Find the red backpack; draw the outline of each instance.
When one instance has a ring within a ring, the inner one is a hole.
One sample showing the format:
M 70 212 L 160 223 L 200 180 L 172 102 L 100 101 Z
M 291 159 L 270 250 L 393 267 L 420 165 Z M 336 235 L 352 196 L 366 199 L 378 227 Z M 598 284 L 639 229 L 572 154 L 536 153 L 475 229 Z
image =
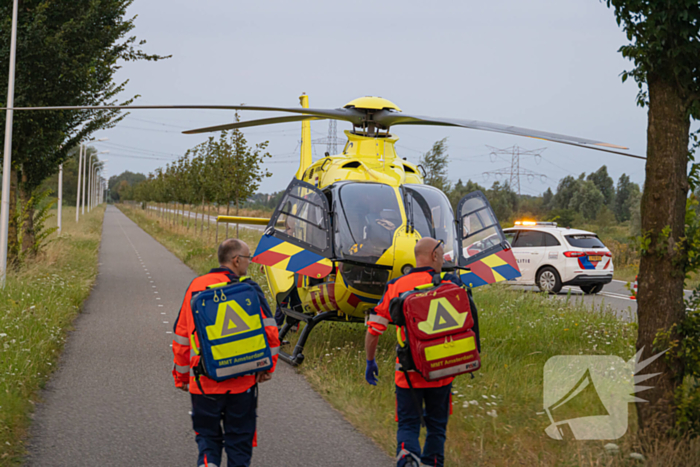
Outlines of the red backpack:
M 441 275 L 435 274 L 432 282 L 402 294 L 390 302 L 390 312 L 392 320 L 397 326 L 397 335 L 398 339 L 397 352 L 403 371 L 416 370 L 429 382 L 478 370 L 481 366 L 475 333 L 471 329 L 474 324 L 468 295 L 464 289 L 451 282 L 441 282 Z M 402 341 L 400 329 L 404 329 L 406 340 Z

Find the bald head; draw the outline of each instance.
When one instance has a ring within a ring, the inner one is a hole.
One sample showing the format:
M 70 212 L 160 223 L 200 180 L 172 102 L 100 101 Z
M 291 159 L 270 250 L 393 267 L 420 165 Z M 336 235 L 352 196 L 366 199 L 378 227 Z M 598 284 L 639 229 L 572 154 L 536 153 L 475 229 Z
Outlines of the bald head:
M 426 237 L 419 240 L 416 245 L 414 250 L 417 268 L 424 267 L 432 267 L 437 272 L 441 272 L 444 261 L 444 248 L 437 239 Z
M 218 251 L 218 259 L 221 266 L 226 267 L 234 271 L 237 275 L 242 276 L 246 274 L 248 266 L 250 262 L 250 250 L 246 243 L 237 239 L 225 239 L 220 245 Z

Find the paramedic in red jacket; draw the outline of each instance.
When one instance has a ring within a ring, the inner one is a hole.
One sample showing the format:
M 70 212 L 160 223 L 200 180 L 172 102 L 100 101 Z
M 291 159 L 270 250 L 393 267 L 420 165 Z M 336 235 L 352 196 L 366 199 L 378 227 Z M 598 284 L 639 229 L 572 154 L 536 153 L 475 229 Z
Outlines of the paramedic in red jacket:
M 435 381 L 426 381 L 420 373 L 413 371 L 408 372 L 417 400 L 413 399 L 404 373 L 398 369 L 398 358 L 395 376 L 398 426 L 397 435 L 397 467 L 422 465 L 443 467 L 444 463 L 444 447 L 448 418 L 451 407 L 451 387 L 454 376 Z M 412 290 L 417 286 L 430 283 L 434 274 L 441 272 L 444 260 L 443 242 L 432 238 L 423 238 L 417 242 L 415 249 L 416 265 L 408 274 L 390 281 L 387 285 L 382 299 L 370 314 L 366 342 L 367 367 L 365 377 L 369 384 L 376 385 L 378 373 L 375 355 L 379 337 L 391 322 L 389 307 L 391 300 L 398 297 L 401 293 Z M 417 401 L 424 407 L 424 417 L 427 429 L 425 444 L 422 450 L 419 441 L 420 427 L 420 415 L 418 411 Z M 474 322 L 473 330 L 477 339 L 477 346 L 480 352 L 477 310 L 469 291 L 470 305 Z M 464 286 L 457 275 L 446 274 L 442 281 L 451 281 L 458 285 Z
M 197 365 L 198 357 L 190 350 L 190 337 L 195 329 L 190 305 L 192 297 L 210 285 L 237 280 L 246 274 L 251 259 L 249 247 L 242 241 L 235 239 L 227 239 L 219 246 L 218 253 L 219 268 L 213 269 L 208 273 L 193 280 L 187 290 L 177 319 L 174 326 L 174 338 L 173 342 L 174 364 L 173 375 L 176 387 L 191 393 L 193 426 L 199 450 L 198 466 L 221 467 L 222 447 L 226 448 L 228 467 L 241 467 L 250 465 L 255 438 L 257 397 L 257 384 L 271 379 L 276 366 L 280 342 L 276 325 L 265 325 L 268 342 L 273 352 L 273 368 L 268 372 L 239 377 L 220 382 L 216 382 L 202 375 L 199 382 L 205 394 L 199 388 L 190 369 Z M 264 319 L 272 319 L 273 315 L 259 285 L 249 279 L 248 283 L 257 291 Z

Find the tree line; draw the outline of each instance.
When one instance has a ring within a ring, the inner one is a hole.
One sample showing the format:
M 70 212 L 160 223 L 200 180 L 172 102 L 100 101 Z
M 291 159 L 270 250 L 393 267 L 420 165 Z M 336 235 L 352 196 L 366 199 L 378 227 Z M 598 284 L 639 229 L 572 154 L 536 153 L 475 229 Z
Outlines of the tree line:
M 212 205 L 225 207 L 228 216 L 232 203 L 237 216 L 246 200 L 256 193 L 263 178 L 270 177 L 271 173 L 262 167 L 263 160 L 272 156 L 266 151 L 268 141 L 263 142 L 250 147 L 243 133 L 237 129 L 229 131 L 222 131 L 217 138 L 213 136 L 202 143 L 187 151 L 185 155 L 163 168 L 159 168 L 147 176 L 126 172 L 110 179 L 110 187 L 116 190 L 115 199 L 134 200 L 145 204 L 154 203 L 162 216 L 170 216 L 173 222 L 178 222 L 173 214 L 179 213 L 179 220 L 189 228 L 191 219 L 197 231 L 197 222 L 201 220 L 200 233 L 209 222 L 205 222 L 205 215 L 211 216 Z

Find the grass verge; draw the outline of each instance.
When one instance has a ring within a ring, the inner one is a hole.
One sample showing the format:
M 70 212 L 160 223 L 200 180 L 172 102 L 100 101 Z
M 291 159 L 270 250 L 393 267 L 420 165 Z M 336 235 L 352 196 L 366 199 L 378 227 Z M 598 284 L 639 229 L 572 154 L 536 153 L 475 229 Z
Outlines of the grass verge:
M 88 296 L 97 274 L 97 260 L 104 208 L 100 207 L 82 217 L 79 223 L 75 224 L 75 208 L 63 207 L 63 232 L 59 238 L 55 232 L 51 237 L 49 244 L 39 256 L 27 262 L 20 271 L 9 271 L 5 288 L 0 299 L 0 466 L 8 466 L 20 463 L 25 452 L 24 441 L 30 421 L 30 415 L 38 396 L 38 391 L 43 388 L 51 374 L 66 339 L 66 332 Z M 47 224 L 48 228 L 56 225 L 55 216 Z
M 634 407 L 628 404 L 630 430 L 617 443 L 620 451 L 613 455 L 603 447 L 610 441 L 555 441 L 543 433 L 550 421 L 543 408 L 543 370 L 548 358 L 559 355 L 616 355 L 627 361 L 633 356 L 637 324 L 623 323 L 604 310 L 588 308 L 581 303 L 512 289 L 502 285 L 475 289 L 475 300 L 478 306 L 482 336 L 482 368 L 473 379 L 465 375 L 456 379 L 453 390 L 453 415 L 450 419 L 446 447 L 446 465 L 453 466 L 588 466 L 643 465 L 628 456 L 633 452 L 646 452 L 648 465 L 667 465 L 673 455 L 678 460 L 671 465 L 688 465 L 693 446 L 698 451 L 698 445 L 685 441 L 669 445 L 642 446 L 634 434 L 636 423 Z M 364 326 L 355 324 L 325 323 L 316 329 L 305 347 L 306 360 L 299 370 L 316 390 L 362 432 L 373 439 L 391 456 L 395 451 L 394 392 L 393 377 L 395 337 L 389 331 L 381 338 L 377 358 L 380 369 L 380 384 L 374 388 L 365 383 Z M 199 274 L 217 266 L 212 239 L 195 236 L 135 207 L 119 206 L 127 215 Z M 590 400 L 580 399 L 568 406 L 575 416 L 586 416 Z M 258 232 L 241 229 L 241 236 L 253 249 L 260 236 Z M 257 267 L 249 273 L 266 289 L 264 279 Z

